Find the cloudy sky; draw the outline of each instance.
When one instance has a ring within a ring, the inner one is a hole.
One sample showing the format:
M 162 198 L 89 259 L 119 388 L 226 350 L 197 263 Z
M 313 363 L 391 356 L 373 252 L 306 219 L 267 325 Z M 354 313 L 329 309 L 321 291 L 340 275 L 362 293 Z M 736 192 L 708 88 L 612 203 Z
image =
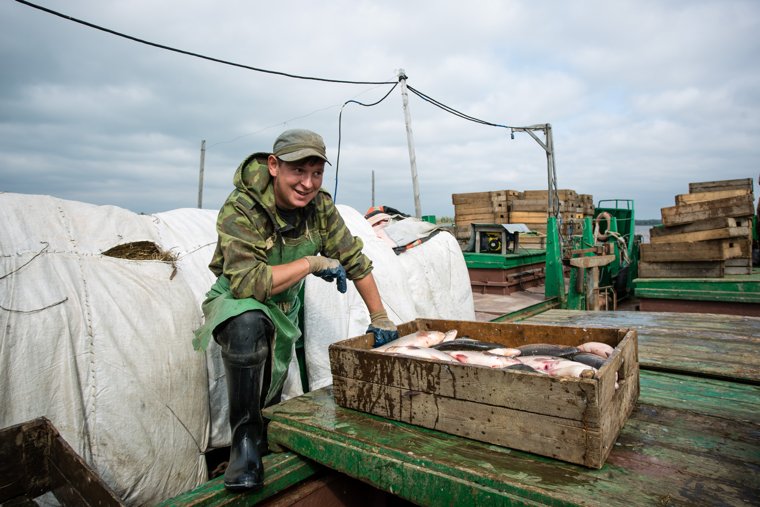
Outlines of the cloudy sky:
M 272 2 L 183 0 L 111 2 L 96 0 L 35 0 L 35 4 L 139 39 L 261 69 L 324 79 L 395 83 L 402 68 L 411 87 L 467 115 L 494 124 L 516 126 L 549 123 L 553 126 L 558 186 L 603 199 L 634 199 L 638 218 L 659 218 L 660 208 L 673 205 L 675 195 L 688 192 L 688 182 L 759 177 L 760 163 L 760 3 L 755 0 L 591 1 L 418 1 L 338 0 L 329 2 L 285 1 Z M 274 138 L 286 128 L 308 128 L 323 134 L 333 166 L 326 170 L 325 186 L 333 193 L 338 168 L 337 202 L 364 211 L 372 202 L 372 174 L 375 179 L 375 201 L 414 214 L 410 164 L 400 87 L 373 108 L 349 103 L 342 111 L 340 162 L 338 167 L 339 114 L 345 101 L 377 102 L 393 84 L 342 84 L 292 78 L 229 66 L 145 45 L 57 17 L 13 0 L 0 1 L 0 191 L 41 194 L 150 213 L 197 205 L 201 140 L 206 141 L 203 207 L 217 210 L 230 190 L 233 171 L 250 152 L 270 150 Z M 547 185 L 546 154 L 525 132 L 510 139 L 509 130 L 460 119 L 410 94 L 409 103 L 423 214 L 454 216 L 451 194 L 477 191 L 545 189 Z

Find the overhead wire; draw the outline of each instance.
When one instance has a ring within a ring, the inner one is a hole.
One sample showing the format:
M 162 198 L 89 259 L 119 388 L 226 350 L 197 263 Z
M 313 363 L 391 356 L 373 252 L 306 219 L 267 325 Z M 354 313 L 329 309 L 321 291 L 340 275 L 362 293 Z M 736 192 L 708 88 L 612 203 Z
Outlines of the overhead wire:
M 323 78 L 319 77 L 298 75 L 284 72 L 260 68 L 221 59 L 153 42 L 123 33 L 76 18 L 68 15 L 33 3 L 26 0 L 14 0 L 19 3 L 75 23 L 123 38 L 146 45 L 222 64 L 254 71 L 297 79 L 318 81 L 343 84 L 374 85 L 393 84 L 393 81 L 363 81 Z
M 375 102 L 370 104 L 366 104 L 352 99 L 345 102 L 341 107 L 339 115 L 338 128 L 338 147 L 336 161 L 335 184 L 333 196 L 332 195 L 334 201 L 337 199 L 338 177 L 340 162 L 341 145 L 342 137 L 342 113 L 345 106 L 352 103 L 366 107 L 371 107 L 379 104 L 384 101 L 397 86 L 399 82 L 395 82 L 393 86 L 390 89 L 382 98 Z
M 333 198 L 337 198 L 338 177 L 342 136 L 342 113 L 346 105 L 353 103 L 366 107 L 372 107 L 384 101 L 397 86 L 399 81 L 366 81 L 335 79 L 301 75 L 261 68 L 230 61 L 149 41 L 89 22 L 36 4 L 25 0 L 15 0 L 16 2 L 78 24 L 141 44 L 221 64 L 258 72 L 297 79 L 317 81 L 341 84 L 370 85 L 377 85 L 392 84 L 391 89 L 379 100 L 369 105 L 352 99 L 345 102 L 341 107 L 339 115 L 338 138 L 338 153 L 336 163 L 335 188 Z M 411 86 L 407 85 L 408 90 L 423 100 L 451 114 L 466 120 L 483 125 L 507 129 L 512 129 L 516 127 L 486 121 L 461 112 L 435 99 Z

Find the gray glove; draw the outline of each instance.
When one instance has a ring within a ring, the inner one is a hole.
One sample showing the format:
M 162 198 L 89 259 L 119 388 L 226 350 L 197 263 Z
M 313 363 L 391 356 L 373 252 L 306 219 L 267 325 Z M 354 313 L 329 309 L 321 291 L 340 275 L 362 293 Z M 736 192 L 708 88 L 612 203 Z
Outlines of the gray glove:
M 329 282 L 336 281 L 339 292 L 344 293 L 347 291 L 347 279 L 345 270 L 338 260 L 322 256 L 304 256 L 309 264 L 309 272 Z
M 387 314 L 384 310 L 382 311 L 374 312 L 370 314 L 371 322 L 367 330 L 368 333 L 373 333 L 374 339 L 374 343 L 373 347 L 378 347 L 399 338 L 397 329 L 394 323 L 388 318 Z

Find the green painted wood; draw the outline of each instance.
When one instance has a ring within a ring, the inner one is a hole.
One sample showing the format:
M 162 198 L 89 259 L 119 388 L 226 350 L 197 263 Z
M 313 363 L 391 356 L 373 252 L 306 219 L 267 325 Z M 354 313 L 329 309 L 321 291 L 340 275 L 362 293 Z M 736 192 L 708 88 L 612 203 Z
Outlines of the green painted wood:
M 756 269 L 749 275 L 730 275 L 720 278 L 639 278 L 634 281 L 636 296 L 642 298 L 675 299 L 706 301 L 717 301 L 751 303 L 760 303 L 760 271 Z
M 666 312 L 591 312 L 554 309 L 525 319 L 520 323 L 579 327 L 632 328 L 637 330 L 640 368 L 685 373 L 760 384 L 760 318 L 754 317 L 714 314 L 697 314 Z
M 267 409 L 267 416 L 272 418 L 269 431 L 270 441 L 420 505 L 595 505 L 616 506 L 645 505 L 750 505 L 760 497 L 760 485 L 755 471 L 760 465 L 760 444 L 756 436 L 760 428 L 760 387 L 653 372 L 642 372 L 642 394 L 638 405 L 622 431 L 604 467 L 597 470 L 492 445 L 354 411 L 336 406 L 329 386 Z M 718 395 L 729 395 L 722 405 L 715 400 Z
M 256 492 L 246 493 L 231 493 L 224 488 L 222 475 L 201 485 L 197 488 L 165 501 L 159 505 L 163 507 L 178 506 L 210 507 L 215 506 L 251 506 L 271 497 L 300 482 L 319 473 L 323 469 L 320 465 L 303 457 L 290 452 L 269 454 L 263 458 L 265 473 L 265 481 L 264 488 Z
M 546 251 L 541 249 L 520 249 L 520 252 L 515 254 L 501 254 L 466 252 L 463 253 L 468 269 L 509 269 L 538 263 L 541 264 L 545 262 L 546 256 Z
M 531 316 L 542 313 L 550 309 L 557 308 L 561 305 L 560 301 L 558 297 L 554 297 L 523 308 L 495 318 L 490 320 L 490 322 L 505 322 L 522 320 Z

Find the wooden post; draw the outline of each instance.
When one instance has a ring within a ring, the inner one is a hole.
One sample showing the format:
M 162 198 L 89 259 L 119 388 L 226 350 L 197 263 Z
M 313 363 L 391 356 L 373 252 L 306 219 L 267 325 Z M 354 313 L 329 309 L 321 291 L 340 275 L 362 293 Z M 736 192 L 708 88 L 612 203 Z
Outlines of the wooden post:
M 197 206 L 200 210 L 202 207 L 202 202 L 203 186 L 204 176 L 205 154 L 205 145 L 206 141 L 202 140 L 201 146 L 200 165 L 199 173 L 198 196 Z
M 408 104 L 408 97 L 406 83 L 407 77 L 403 69 L 399 69 L 399 80 L 401 87 L 402 100 L 405 118 L 409 154 L 410 160 L 415 208 L 415 214 L 416 218 L 421 218 L 422 214 L 416 164 L 416 157 L 414 147 L 413 135 L 411 125 L 411 121 Z

